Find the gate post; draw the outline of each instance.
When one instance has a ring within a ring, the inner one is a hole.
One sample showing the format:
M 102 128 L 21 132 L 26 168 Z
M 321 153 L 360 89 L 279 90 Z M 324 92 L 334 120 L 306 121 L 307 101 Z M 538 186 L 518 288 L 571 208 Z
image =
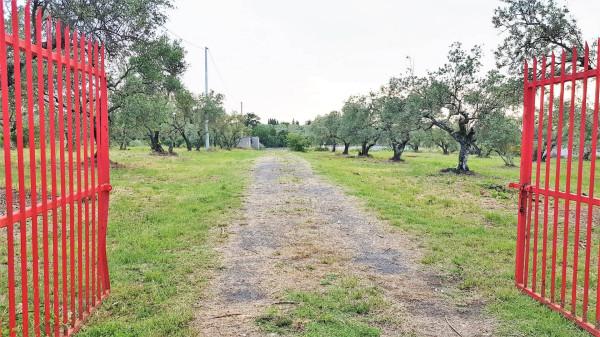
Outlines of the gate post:
M 99 121 L 100 121 L 99 138 L 101 146 L 98 152 L 100 158 L 98 162 L 100 167 L 99 174 L 99 184 L 100 188 L 99 195 L 99 225 L 98 232 L 99 230 L 98 252 L 100 280 L 102 281 L 102 295 L 106 295 L 110 290 L 110 283 L 106 247 L 109 201 L 109 195 L 112 188 L 110 184 L 109 136 L 108 135 L 108 124 L 107 83 L 104 61 L 105 61 L 105 49 L 102 45 L 100 53 L 101 84 L 101 95 Z
M 527 207 L 529 195 L 528 187 L 531 181 L 531 167 L 533 139 L 535 107 L 535 87 L 529 80 L 529 71 L 528 62 L 524 63 L 524 81 L 523 118 L 520 166 L 519 199 L 518 205 L 519 209 L 517 231 L 516 260 L 515 267 L 515 283 L 521 286 L 524 282 L 524 266 L 527 216 Z M 536 60 L 534 60 L 532 79 L 534 85 L 536 79 Z

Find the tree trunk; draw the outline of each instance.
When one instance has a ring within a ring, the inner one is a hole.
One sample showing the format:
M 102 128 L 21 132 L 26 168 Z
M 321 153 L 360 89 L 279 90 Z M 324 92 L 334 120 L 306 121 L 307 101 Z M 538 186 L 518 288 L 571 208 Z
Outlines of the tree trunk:
M 359 152 L 359 156 L 365 156 L 365 157 L 369 155 L 369 151 L 372 146 L 376 144 L 370 144 L 367 142 L 363 142 L 361 145 L 361 151 Z
M 344 149 L 342 154 L 344 155 L 348 155 L 349 154 L 349 150 L 350 144 L 349 142 L 344 142 Z
M 330 151 L 335 153 L 336 151 L 336 145 L 338 144 L 334 143 L 333 143 L 332 147 L 332 151 Z
M 367 156 L 369 156 L 369 150 L 376 144 L 372 143 L 374 144 L 369 144 L 366 149 L 366 151 L 364 155 Z
M 401 157 L 405 149 L 407 142 L 392 142 L 392 146 L 394 154 L 390 160 L 395 162 L 402 161 Z
M 202 140 L 203 138 L 201 132 L 197 132 L 198 138 L 196 141 L 195 146 L 195 150 L 199 152 L 202 145 Z
M 459 159 L 457 170 L 459 172 L 468 172 L 470 171 L 468 165 L 469 145 L 465 143 L 461 142 L 460 144 Z
M 588 161 L 591 159 L 592 152 L 591 151 L 591 147 L 587 146 L 586 146 L 584 150 L 583 159 L 583 160 Z
M 443 155 L 448 155 L 450 154 L 449 150 L 449 146 L 441 145 L 443 146 L 440 146 L 443 152 Z
M 358 155 L 361 156 L 365 156 L 366 154 L 364 153 L 368 153 L 367 148 L 367 142 L 363 142 L 361 145 L 361 150 L 360 150 Z
M 119 149 L 122 150 L 126 150 L 127 148 L 127 139 L 125 131 L 125 127 L 123 127 L 121 135 L 121 139 Z
M 483 158 L 489 158 L 490 156 L 493 151 L 493 149 L 486 149 L 484 150 L 480 150 L 478 154 L 478 157 Z
M 184 131 L 181 131 L 180 133 L 186 145 L 187 151 L 192 151 L 192 144 L 188 137 L 186 135 Z
M 168 149 L 168 153 L 171 154 L 173 154 L 174 145 L 174 141 L 172 137 L 170 137 L 170 141 Z
M 151 150 L 156 153 L 161 153 L 161 154 L 165 152 L 160 143 L 160 131 L 154 131 L 150 133 L 149 132 L 149 136 L 151 144 Z

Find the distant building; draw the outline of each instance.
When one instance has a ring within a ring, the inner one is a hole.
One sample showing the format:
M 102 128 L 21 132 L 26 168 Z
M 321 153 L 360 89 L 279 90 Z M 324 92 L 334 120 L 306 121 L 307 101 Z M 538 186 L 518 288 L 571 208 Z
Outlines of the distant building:
M 237 148 L 250 149 L 254 149 L 258 150 L 264 147 L 260 142 L 260 141 L 259 137 L 242 137 L 238 143 Z
M 561 157 L 563 158 L 567 158 L 568 156 L 568 147 L 562 147 L 561 152 Z M 576 148 L 574 148 L 572 154 L 573 158 L 577 158 L 579 154 L 579 150 Z M 551 157 L 555 158 L 556 157 L 558 152 L 556 148 L 554 148 L 551 152 Z M 600 157 L 600 151 L 599 149 L 596 153 L 597 157 Z

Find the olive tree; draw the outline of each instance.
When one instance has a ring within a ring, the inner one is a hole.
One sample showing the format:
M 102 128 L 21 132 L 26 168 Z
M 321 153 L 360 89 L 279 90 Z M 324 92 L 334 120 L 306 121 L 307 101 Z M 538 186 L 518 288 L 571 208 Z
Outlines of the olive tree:
M 382 88 L 380 96 L 375 101 L 376 110 L 379 114 L 378 118 L 382 137 L 388 141 L 393 151 L 393 155 L 389 160 L 396 161 L 402 161 L 401 157 L 406 147 L 410 141 L 413 133 L 421 128 L 420 116 L 418 111 L 410 101 L 410 94 L 412 78 L 405 78 L 400 77 L 390 79 L 388 85 Z
M 344 137 L 340 134 L 341 124 L 341 114 L 337 111 L 331 111 L 330 113 L 323 116 L 317 116 L 308 126 L 309 133 L 314 140 L 316 144 L 320 146 L 324 144 L 328 144 L 332 145 L 332 152 L 335 152 L 339 140 L 344 144 L 344 153 L 347 154 L 350 143 L 344 139 Z
M 491 71 L 486 74 L 481 73 L 481 48 L 477 46 L 468 51 L 464 49 L 460 43 L 453 43 L 450 49 L 447 63 L 424 79 L 420 80 L 414 91 L 422 117 L 438 128 L 448 133 L 459 145 L 458 165 L 455 172 L 462 173 L 470 171 L 468 164 L 469 155 L 479 151 L 477 144 L 477 131 L 479 122 L 488 115 L 503 112 L 509 105 L 513 97 L 511 87 L 505 77 L 495 71 Z
M 135 70 L 128 75 L 124 81 L 122 93 L 115 98 L 121 108 L 117 113 L 126 115 L 118 117 L 119 120 L 132 120 L 126 116 L 132 113 L 140 118 L 131 128 L 143 128 L 149 140 L 153 151 L 159 153 L 165 153 L 160 143 L 160 133 L 165 130 L 164 124 L 170 122 L 167 118 L 172 119 L 174 108 L 175 93 L 183 90 L 180 78 L 186 68 L 185 58 L 185 51 L 178 41 L 171 41 L 168 37 L 164 36 L 151 43 L 151 51 L 140 53 L 136 56 L 131 58 L 129 62 L 136 65 Z M 143 97 L 153 97 L 156 101 L 148 111 L 140 115 L 139 108 L 131 104 L 130 96 L 139 99 Z M 162 110 L 157 108 L 163 106 Z
M 502 113 L 498 113 L 487 116 L 478 124 L 478 142 L 480 146 L 489 149 L 490 152 L 494 152 L 498 154 L 504 162 L 506 166 L 514 166 L 514 156 L 517 154 L 521 136 L 520 123 L 516 118 L 509 117 Z
M 225 98 L 223 94 L 217 93 L 212 90 L 207 94 L 209 95 L 201 94 L 199 101 L 199 108 L 193 117 L 193 121 L 196 126 L 195 130 L 197 131 L 195 148 L 198 152 L 202 146 L 202 141 L 206 136 L 206 130 L 204 126 L 207 120 L 210 127 L 209 130 L 210 135 L 213 142 L 217 132 L 219 132 L 219 127 L 216 123 L 218 119 L 223 117 L 226 114 L 224 106 L 224 100 Z
M 346 139 L 350 139 L 361 146 L 359 156 L 368 156 L 369 151 L 377 142 L 381 137 L 381 129 L 376 109 L 375 94 L 368 96 L 352 96 L 346 101 L 342 109 L 343 114 L 341 126 L 340 135 Z
M 250 133 L 251 128 L 245 125 L 246 120 L 244 115 L 233 113 L 235 114 L 225 114 L 218 117 L 214 124 L 215 131 L 214 138 L 215 143 L 226 150 L 230 150 L 238 145 L 240 140 L 246 135 Z

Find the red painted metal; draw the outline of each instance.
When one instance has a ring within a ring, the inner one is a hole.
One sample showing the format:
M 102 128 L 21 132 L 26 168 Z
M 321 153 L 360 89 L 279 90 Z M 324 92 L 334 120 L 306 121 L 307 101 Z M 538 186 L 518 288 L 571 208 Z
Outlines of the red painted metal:
M 593 194 L 596 177 L 596 159 L 598 138 L 600 95 L 600 69 L 598 59 L 591 63 L 589 47 L 586 43 L 582 59 L 575 49 L 570 53 L 563 51 L 558 69 L 555 54 L 541 58 L 541 69 L 538 73 L 538 60 L 534 58 L 532 68 L 525 62 L 524 73 L 524 103 L 520 182 L 510 184 L 521 191 L 519 195 L 515 279 L 517 287 L 527 294 L 573 321 L 594 336 L 600 336 L 600 239 L 598 226 L 600 219 L 600 199 Z M 588 96 L 591 89 L 594 93 L 593 97 Z M 572 59 L 567 63 L 568 53 Z
M 0 82 L 3 161 L 0 166 L 5 176 L 0 185 L 5 205 L 0 210 L 0 240 L 6 240 L 6 250 L 0 250 L 0 259 L 7 262 L 0 276 L 0 336 L 69 336 L 76 332 L 109 293 L 110 286 L 106 253 L 106 235 L 110 186 L 108 149 L 107 82 L 104 65 L 104 48 L 83 35 L 47 18 L 38 12 L 32 21 L 29 2 L 21 13 L 15 0 L 10 5 L 11 33 L 6 32 L 4 2 L 0 2 Z

